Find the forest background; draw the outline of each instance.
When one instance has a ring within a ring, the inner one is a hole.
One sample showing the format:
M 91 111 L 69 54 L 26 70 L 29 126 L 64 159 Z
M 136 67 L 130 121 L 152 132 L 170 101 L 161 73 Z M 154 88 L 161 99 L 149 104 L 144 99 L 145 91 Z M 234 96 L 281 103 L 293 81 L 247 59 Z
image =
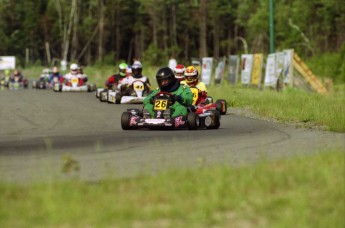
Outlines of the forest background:
M 16 56 L 18 66 L 25 67 L 29 65 L 50 66 L 64 59 L 70 62 L 75 61 L 85 66 L 98 65 L 114 65 L 122 61 L 130 63 L 135 58 L 139 58 L 145 65 L 156 66 L 166 65 L 169 58 L 174 56 L 180 63 L 189 64 L 192 57 L 213 57 L 217 59 L 230 54 L 259 53 L 269 54 L 269 0 L 120 0 L 25 0 L 20 2 L 13 0 L 0 0 L 0 55 Z M 345 83 L 345 4 L 340 0 L 273 0 L 274 4 L 275 43 L 276 51 L 293 48 L 308 64 L 318 76 L 332 78 L 335 83 Z

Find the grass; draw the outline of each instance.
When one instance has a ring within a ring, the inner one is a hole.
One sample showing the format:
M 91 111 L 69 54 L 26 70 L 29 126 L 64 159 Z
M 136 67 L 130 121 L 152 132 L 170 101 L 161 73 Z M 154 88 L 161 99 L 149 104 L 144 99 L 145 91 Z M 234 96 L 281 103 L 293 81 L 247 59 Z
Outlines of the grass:
M 315 126 L 322 126 L 327 130 L 338 132 L 345 132 L 345 88 L 342 84 L 334 86 L 334 92 L 327 96 L 323 96 L 316 93 L 306 92 L 298 89 L 288 88 L 282 92 L 278 93 L 272 90 L 260 90 L 252 88 L 243 88 L 239 86 L 233 86 L 225 84 L 219 85 L 212 85 L 208 87 L 209 94 L 216 99 L 226 99 L 230 107 L 246 108 L 261 116 L 275 119 L 282 122 L 288 122 L 299 123 L 306 127 Z M 102 87 L 107 77 L 117 71 L 114 66 L 105 66 L 103 67 L 87 67 L 84 71 L 89 77 L 89 81 L 97 84 L 97 86 Z M 157 67 L 143 67 L 143 74 L 148 76 L 154 89 L 157 85 L 154 77 Z M 38 78 L 43 68 L 36 67 L 25 70 L 24 75 L 30 78 Z
M 304 126 L 313 126 L 317 125 L 322 126 L 327 130 L 338 132 L 345 132 L 345 90 L 339 90 L 331 95 L 325 96 L 296 89 L 290 88 L 285 89 L 283 92 L 278 92 L 268 89 L 259 91 L 258 89 L 237 87 L 226 85 L 215 86 L 214 85 L 209 88 L 209 94 L 217 98 L 223 98 L 227 100 L 229 105 L 233 107 L 247 108 L 259 115 L 262 116 L 275 119 L 283 122 L 304 123 Z
M 118 227 L 344 227 L 344 186 L 345 182 L 344 173 L 344 149 L 336 151 L 328 151 L 319 154 L 268 162 L 263 161 L 253 166 L 235 168 L 227 167 L 206 167 L 195 170 L 173 170 L 161 173 L 155 176 L 144 176 L 132 179 L 112 180 L 105 180 L 94 183 L 85 183 L 75 180 L 60 183 L 32 184 L 22 186 L 6 184 L 0 184 L 0 227 L 7 227 Z

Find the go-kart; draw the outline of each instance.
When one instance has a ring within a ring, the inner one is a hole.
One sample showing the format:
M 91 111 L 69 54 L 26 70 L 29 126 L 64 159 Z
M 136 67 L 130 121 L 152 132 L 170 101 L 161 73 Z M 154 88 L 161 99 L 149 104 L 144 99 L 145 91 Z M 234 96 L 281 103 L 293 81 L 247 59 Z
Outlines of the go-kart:
M 55 83 L 53 87 L 53 91 L 56 92 L 92 92 L 96 90 L 96 85 L 94 84 L 84 84 L 80 78 L 76 77 L 72 77 L 67 83 Z
M 195 130 L 199 128 L 217 129 L 220 125 L 220 116 L 218 110 L 209 110 L 202 113 L 198 114 L 188 107 L 189 113 L 185 116 L 171 117 L 171 111 L 169 107 L 172 103 L 172 94 L 164 92 L 159 92 L 153 97 L 153 101 L 154 117 L 152 118 L 149 112 L 145 110 L 141 111 L 138 109 L 127 109 L 127 111 L 122 113 L 121 120 L 121 125 L 123 130 L 128 130 L 142 128 L 157 129 L 166 128 L 170 129 L 187 128 L 190 130 Z
M 3 87 L 9 87 L 10 80 L 10 76 L 3 76 L 5 77 L 1 78 L 0 86 Z
M 213 102 L 213 98 L 209 96 L 206 97 L 206 99 L 204 99 L 202 93 L 204 93 L 197 88 L 195 87 L 190 87 L 191 92 L 192 90 L 193 96 L 193 103 L 191 104 L 195 105 L 195 106 L 197 113 L 201 113 L 203 109 L 204 110 L 209 110 L 214 109 L 218 110 L 221 115 L 225 115 L 227 111 L 227 105 L 226 100 L 222 99 L 218 99 L 214 104 Z
M 19 76 L 14 76 L 12 80 L 10 79 L 8 86 L 8 88 L 12 90 L 16 90 L 22 88 L 26 88 L 24 89 L 28 88 L 28 83 L 27 79 L 22 79 L 21 81 Z
M 146 96 L 151 92 L 147 86 L 145 86 L 144 82 L 140 81 L 141 80 L 136 80 L 130 85 L 122 85 L 120 90 L 108 90 L 107 93 L 107 99 L 108 103 L 123 104 L 142 104 Z M 100 94 L 100 98 L 101 100 L 102 93 Z

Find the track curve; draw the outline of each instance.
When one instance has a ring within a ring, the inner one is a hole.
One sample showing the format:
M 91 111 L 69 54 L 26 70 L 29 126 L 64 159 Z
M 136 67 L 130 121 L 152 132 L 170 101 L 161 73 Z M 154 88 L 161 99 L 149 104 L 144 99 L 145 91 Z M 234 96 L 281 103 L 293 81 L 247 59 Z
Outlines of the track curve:
M 121 114 L 129 107 L 141 108 L 141 105 L 118 105 L 103 103 L 96 99 L 94 93 L 57 93 L 50 90 L 21 90 L 17 91 L 3 90 L 0 94 L 0 181 L 12 182 L 39 181 L 76 176 L 81 179 L 92 181 L 107 177 L 126 177 L 146 173 L 152 173 L 172 167 L 195 167 L 199 165 L 225 164 L 234 165 L 252 163 L 263 157 L 272 158 L 319 151 L 321 149 L 344 147 L 344 134 L 334 133 L 308 129 L 298 129 L 292 126 L 279 124 L 273 122 L 246 118 L 232 114 L 230 108 L 227 115 L 222 116 L 220 129 L 191 131 L 187 130 L 140 130 L 122 131 L 120 123 Z M 66 174 L 61 171 L 66 156 L 78 163 L 79 167 L 78 171 Z

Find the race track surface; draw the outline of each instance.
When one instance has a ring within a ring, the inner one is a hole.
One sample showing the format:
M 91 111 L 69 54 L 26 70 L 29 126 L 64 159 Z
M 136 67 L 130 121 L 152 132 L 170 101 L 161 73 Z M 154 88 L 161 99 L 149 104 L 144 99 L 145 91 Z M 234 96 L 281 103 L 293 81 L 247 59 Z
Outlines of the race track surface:
M 130 107 L 142 108 L 142 105 L 119 105 L 103 103 L 96 99 L 94 93 L 75 93 L 71 92 L 59 93 L 48 90 L 36 90 L 30 89 L 16 91 L 4 90 L 0 92 L 0 182 L 9 182 L 46 181 L 67 178 L 76 177 L 82 180 L 94 181 L 104 178 L 136 176 L 143 173 L 153 173 L 173 167 L 191 168 L 200 166 L 217 164 L 232 165 L 250 164 L 261 159 L 271 159 L 300 154 L 311 153 L 330 148 L 344 148 L 344 134 L 299 128 L 288 125 L 279 124 L 269 121 L 257 120 L 234 115 L 229 107 L 227 115 L 222 116 L 220 129 L 214 130 L 135 130 L 125 131 L 121 130 L 120 117 L 123 111 Z M 79 171 L 62 172 L 66 160 L 78 165 Z

